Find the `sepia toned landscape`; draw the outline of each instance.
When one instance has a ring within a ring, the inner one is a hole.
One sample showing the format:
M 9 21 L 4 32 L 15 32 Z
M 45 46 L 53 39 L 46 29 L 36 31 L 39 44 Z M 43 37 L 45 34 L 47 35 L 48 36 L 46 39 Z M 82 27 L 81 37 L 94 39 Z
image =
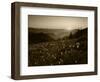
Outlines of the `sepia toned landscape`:
M 28 18 L 28 52 L 28 66 L 42 66 L 59 65 L 66 65 L 83 64 L 87 64 L 88 54 L 87 55 L 88 50 L 87 46 L 88 40 L 88 29 L 87 20 L 89 20 L 85 17 L 70 17 L 50 16 L 43 16 L 33 15 L 29 15 Z

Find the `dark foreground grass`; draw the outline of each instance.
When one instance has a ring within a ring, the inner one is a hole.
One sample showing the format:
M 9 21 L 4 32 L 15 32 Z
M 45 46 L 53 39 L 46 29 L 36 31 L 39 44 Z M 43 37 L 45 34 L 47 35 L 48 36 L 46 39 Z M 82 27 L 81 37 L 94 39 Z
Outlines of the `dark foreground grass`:
M 55 65 L 65 65 L 80 64 L 85 64 L 89 63 L 87 61 L 87 42 L 86 38 L 82 37 L 76 39 L 74 38 L 75 39 L 59 40 L 51 41 L 47 42 L 43 42 L 35 44 L 29 44 L 28 49 L 28 66 L 40 66 Z

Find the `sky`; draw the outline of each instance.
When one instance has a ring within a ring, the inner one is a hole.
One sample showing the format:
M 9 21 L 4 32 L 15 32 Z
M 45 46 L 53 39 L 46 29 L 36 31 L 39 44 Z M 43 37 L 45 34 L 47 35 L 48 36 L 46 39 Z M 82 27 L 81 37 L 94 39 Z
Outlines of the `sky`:
M 78 29 L 82 29 L 88 27 L 88 18 L 86 17 L 76 17 L 62 16 L 49 16 L 43 15 L 45 16 L 39 15 L 29 15 L 28 18 L 28 27 L 31 28 L 38 28 L 43 29 L 41 28 L 46 29 L 65 29 L 69 30 Z

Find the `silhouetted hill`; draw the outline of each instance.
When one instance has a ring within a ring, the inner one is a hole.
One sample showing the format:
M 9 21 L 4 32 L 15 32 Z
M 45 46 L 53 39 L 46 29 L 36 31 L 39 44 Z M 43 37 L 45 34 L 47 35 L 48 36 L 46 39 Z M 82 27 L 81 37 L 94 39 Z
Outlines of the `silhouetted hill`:
M 53 38 L 55 40 L 60 39 L 66 36 L 69 36 L 70 35 L 70 31 L 65 29 L 45 29 L 41 28 L 43 29 L 39 28 L 34 28 L 30 27 L 28 28 L 29 32 L 35 33 L 39 34 L 37 33 L 43 33 L 49 35 L 49 37 Z
M 83 39 L 86 38 L 87 36 L 87 28 L 83 29 L 75 29 L 70 31 L 62 29 L 42 29 L 28 28 L 28 34 L 29 44 L 32 43 L 37 43 L 50 41 L 59 40 L 75 39 L 79 38 L 80 36 L 82 40 Z M 83 36 L 84 38 L 82 38 Z
M 28 39 L 29 43 L 29 44 L 34 43 L 38 43 L 42 42 L 53 41 L 53 39 L 48 35 L 44 33 L 36 33 L 30 32 L 28 33 L 28 37 L 29 41 Z
M 71 31 L 69 36 L 67 36 L 63 37 L 63 40 L 69 39 L 73 39 L 77 38 L 82 37 L 86 38 L 87 37 L 87 33 L 88 29 L 86 28 L 84 29 L 75 29 Z
M 70 39 L 75 38 L 82 37 L 84 37 L 82 36 L 87 37 L 87 33 L 88 29 L 87 28 L 83 29 L 77 30 L 77 32 L 73 34 L 72 32 L 69 37 Z

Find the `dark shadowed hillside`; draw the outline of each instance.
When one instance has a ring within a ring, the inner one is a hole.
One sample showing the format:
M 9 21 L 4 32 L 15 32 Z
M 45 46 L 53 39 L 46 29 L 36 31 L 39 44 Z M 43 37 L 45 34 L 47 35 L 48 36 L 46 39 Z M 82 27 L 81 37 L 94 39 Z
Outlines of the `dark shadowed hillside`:
M 62 29 L 41 29 L 37 28 L 39 29 L 33 28 L 28 28 L 28 33 L 29 43 L 36 43 L 41 42 L 45 41 L 43 42 L 50 41 L 60 39 L 64 37 L 65 36 L 69 36 L 70 35 L 70 31 Z
M 77 30 L 77 32 L 73 34 L 71 33 L 69 37 L 69 38 L 73 39 L 72 38 L 84 37 L 82 36 L 87 37 L 87 30 L 89 29 L 86 28 L 84 29 Z
M 29 32 L 28 36 L 29 40 L 29 44 L 35 43 L 39 43 L 44 42 L 53 41 L 53 39 L 48 35 L 44 33 L 35 33 Z

